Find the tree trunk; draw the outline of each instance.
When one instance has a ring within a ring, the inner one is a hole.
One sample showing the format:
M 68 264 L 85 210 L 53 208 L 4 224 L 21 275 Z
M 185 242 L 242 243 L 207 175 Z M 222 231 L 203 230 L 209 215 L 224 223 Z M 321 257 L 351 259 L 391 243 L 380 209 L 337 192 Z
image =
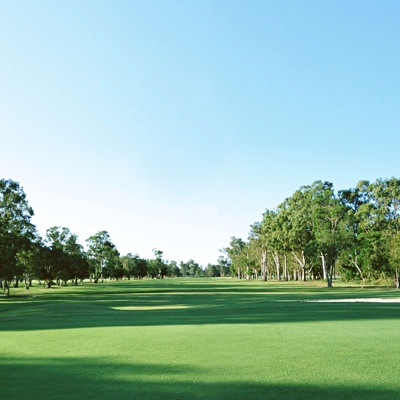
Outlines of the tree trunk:
M 280 261 L 278 253 L 274 253 L 274 260 L 276 267 L 277 276 L 276 277 L 277 280 L 280 281 Z
M 4 280 L 3 285 L 3 291 L 7 293 L 6 296 L 9 297 L 10 293 L 9 285 L 7 280 Z
M 304 251 L 301 252 L 301 257 L 300 259 L 294 251 L 292 253 L 300 268 L 301 272 L 301 277 L 302 281 L 306 281 L 306 262 L 305 258 Z
M 266 248 L 262 248 L 261 259 L 261 276 L 263 281 L 266 281 L 267 279 L 267 250 Z
M 283 275 L 283 279 L 286 281 L 288 281 L 287 263 L 287 257 L 285 252 L 284 255 L 284 264 Z
M 325 257 L 323 253 L 321 252 L 320 256 L 322 261 L 323 277 L 324 280 L 327 280 L 327 276 L 326 263 Z
M 327 287 L 331 288 L 332 287 L 333 273 L 334 269 L 334 265 L 329 265 L 328 269 L 327 270 L 327 275 L 326 279 L 327 283 Z

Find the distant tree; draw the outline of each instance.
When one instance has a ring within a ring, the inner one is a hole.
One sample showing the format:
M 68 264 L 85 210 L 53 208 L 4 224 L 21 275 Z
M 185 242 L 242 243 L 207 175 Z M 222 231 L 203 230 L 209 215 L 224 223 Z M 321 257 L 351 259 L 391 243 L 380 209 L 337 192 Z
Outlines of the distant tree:
M 62 280 L 63 284 L 66 285 L 68 280 L 74 280 L 76 285 L 79 279 L 88 278 L 89 272 L 89 267 L 86 255 L 83 250 L 83 246 L 79 244 L 77 235 L 70 232 L 69 228 L 55 226 L 50 228 L 46 232 L 45 244 L 53 250 L 53 254 L 54 258 L 58 253 L 58 259 L 56 262 L 57 271 L 56 276 L 57 280 Z
M 230 267 L 229 258 L 224 255 L 220 255 L 218 258 L 217 262 L 220 273 L 220 276 L 224 277 L 230 275 Z M 219 250 L 223 253 L 225 252 L 222 250 L 223 251 Z
M 178 265 L 176 261 L 169 261 L 171 262 L 167 263 L 167 276 L 170 277 L 179 277 L 180 275 L 180 270 Z
M 241 238 L 232 237 L 228 247 L 224 248 L 224 250 L 228 257 L 232 275 L 236 275 L 240 280 L 244 276 L 247 266 L 245 250 L 246 244 Z
M 105 276 L 113 276 L 113 271 L 117 268 L 122 270 L 122 267 L 120 263 L 119 253 L 115 245 L 113 244 L 107 231 L 100 231 L 86 240 L 88 247 L 87 255 L 88 255 L 91 272 L 96 284 L 99 279 L 104 280 Z
M 121 258 L 121 263 L 123 271 L 123 276 L 125 277 L 129 280 L 134 276 L 135 260 L 134 256 L 130 253 L 128 253 L 128 254 L 122 257 Z
M 163 279 L 167 274 L 168 270 L 167 269 L 167 264 L 162 260 L 163 253 L 162 251 L 157 249 L 153 249 L 154 257 L 154 259 L 149 260 L 148 267 L 148 275 L 152 278 L 159 278 Z
M 43 243 L 41 238 L 37 237 L 37 239 L 31 243 L 31 246 L 27 249 L 21 250 L 17 255 L 18 263 L 21 267 L 23 271 L 24 278 L 26 290 L 32 286 L 32 280 L 35 279 L 43 280 L 42 270 L 44 255 L 44 248 L 48 249 Z M 54 276 L 57 275 L 55 271 Z
M 209 263 L 206 267 L 205 271 L 205 275 L 209 277 L 220 277 L 221 275 L 220 267 L 219 265 L 211 264 Z
M 148 260 L 141 258 L 137 255 L 135 255 L 134 258 L 134 264 L 135 262 L 134 269 L 134 277 L 138 279 L 142 279 L 148 275 L 149 264 Z
M 197 263 L 192 259 L 188 260 L 190 261 L 184 262 L 180 262 L 180 266 L 181 276 L 192 276 L 190 277 L 199 276 L 203 276 L 204 271 L 202 269 L 198 263 Z

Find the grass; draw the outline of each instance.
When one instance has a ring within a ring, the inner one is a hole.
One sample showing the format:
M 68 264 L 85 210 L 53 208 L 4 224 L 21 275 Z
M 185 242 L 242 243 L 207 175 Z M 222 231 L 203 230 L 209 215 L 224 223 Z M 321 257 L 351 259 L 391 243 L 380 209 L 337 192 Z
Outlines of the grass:
M 392 289 L 337 286 L 331 290 L 314 283 L 284 282 L 280 283 L 239 281 L 234 279 L 180 279 L 128 281 L 49 289 L 35 287 L 27 291 L 23 288 L 12 290 L 13 298 L 0 298 L 0 376 L 2 397 L 10 399 L 41 399 L 49 396 L 53 399 L 189 399 L 332 399 L 399 399 L 400 303 L 316 303 L 303 300 L 358 298 L 383 298 L 400 297 L 400 293 Z

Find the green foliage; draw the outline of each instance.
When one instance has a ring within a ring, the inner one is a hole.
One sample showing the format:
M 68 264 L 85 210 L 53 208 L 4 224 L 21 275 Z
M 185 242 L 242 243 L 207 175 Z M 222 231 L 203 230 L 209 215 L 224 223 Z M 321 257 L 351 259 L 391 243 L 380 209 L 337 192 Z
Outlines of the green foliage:
M 87 253 L 89 260 L 90 270 L 96 283 L 100 278 L 102 282 L 105 277 L 111 277 L 118 278 L 123 276 L 123 267 L 120 260 L 119 253 L 114 244 L 113 244 L 107 231 L 100 231 L 86 240 L 88 247 Z
M 89 277 L 89 264 L 85 253 L 84 253 L 82 245 L 79 244 L 77 235 L 71 233 L 69 229 L 65 227 L 59 227 L 55 226 L 50 228 L 46 232 L 46 237 L 45 244 L 50 248 L 51 262 L 49 258 L 48 264 L 51 268 L 47 278 L 39 275 L 42 278 L 49 282 L 56 278 L 61 279 L 66 286 L 68 280 L 75 279 L 83 279 Z
M 319 181 L 307 186 L 303 186 L 287 199 L 274 211 L 266 210 L 261 221 L 251 225 L 248 242 L 232 237 L 229 246 L 225 250 L 231 264 L 232 273 L 240 278 L 248 272 L 260 270 L 264 280 L 267 276 L 279 279 L 300 279 L 305 280 L 309 277 L 316 279 L 324 278 L 330 287 L 336 273 L 340 272 L 344 279 L 359 279 L 365 282 L 392 277 L 399 287 L 399 270 L 395 255 L 399 244 L 395 239 L 400 229 L 400 180 L 396 178 L 385 180 L 379 179 L 375 182 L 360 181 L 355 188 L 341 191 L 336 195 L 332 183 Z
M 28 250 L 31 246 L 32 241 L 34 241 L 37 235 L 35 227 L 30 221 L 34 214 L 33 210 L 29 205 L 22 187 L 16 182 L 10 179 L 9 180 L 1 179 L 0 182 L 0 281 L 2 278 L 5 282 L 10 281 L 15 277 L 17 277 L 15 281 L 17 286 L 19 277 L 23 275 L 23 265 L 18 262 L 18 254 Z

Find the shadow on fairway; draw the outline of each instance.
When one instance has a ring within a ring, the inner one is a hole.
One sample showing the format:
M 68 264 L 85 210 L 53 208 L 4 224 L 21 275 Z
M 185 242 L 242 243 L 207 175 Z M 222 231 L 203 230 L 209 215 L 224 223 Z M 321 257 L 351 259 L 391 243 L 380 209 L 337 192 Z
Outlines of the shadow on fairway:
M 41 399 L 48 398 L 55 399 L 78 398 L 82 400 L 89 399 L 161 399 L 166 400 L 189 399 L 197 400 L 204 399 L 264 399 L 316 399 L 333 400 L 350 399 L 355 400 L 398 399 L 398 392 L 394 390 L 383 390 L 378 388 L 353 386 L 347 387 L 337 382 L 323 386 L 315 386 L 304 384 L 287 384 L 269 382 L 267 376 L 264 383 L 240 383 L 240 377 L 234 382 L 213 382 L 213 376 L 207 376 L 207 372 L 191 366 L 181 365 L 165 365 L 154 363 L 145 364 L 125 364 L 105 358 L 90 359 L 79 357 L 53 358 L 46 360 L 33 358 L 19 359 L 11 359 L 3 358 L 0 368 L 0 376 L 2 376 L 2 399 Z
M 348 321 L 398 319 L 400 312 L 400 303 L 317 303 L 251 294 L 198 294 L 177 294 L 148 293 L 131 296 L 119 296 L 115 294 L 107 297 L 85 296 L 66 299 L 37 300 L 0 308 L 0 331 L 12 331 L 46 329 L 62 329 L 90 327 L 139 326 L 226 324 L 258 324 L 291 323 L 318 321 Z

